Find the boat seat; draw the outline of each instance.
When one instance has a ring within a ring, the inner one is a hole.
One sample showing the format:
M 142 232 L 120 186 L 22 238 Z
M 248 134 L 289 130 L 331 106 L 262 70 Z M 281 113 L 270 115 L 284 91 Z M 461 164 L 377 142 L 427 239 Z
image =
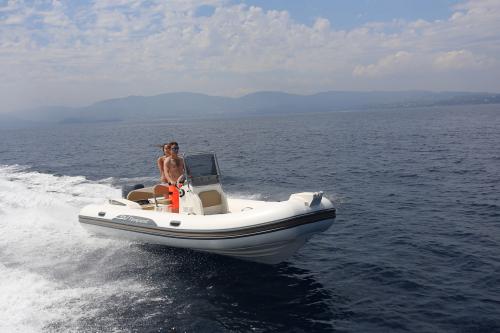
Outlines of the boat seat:
M 198 194 L 202 203 L 203 208 L 210 207 L 222 204 L 222 198 L 219 192 L 215 190 L 207 190 L 209 191 L 205 191 L 198 193 Z
M 169 197 L 169 187 L 168 185 L 158 184 L 160 185 L 155 185 L 153 188 L 153 192 L 156 197 L 161 196 Z
M 198 195 L 202 204 L 204 214 L 207 215 L 217 214 L 224 213 L 224 207 L 221 195 L 219 191 L 215 190 L 209 190 L 203 191 L 198 193 Z
M 159 198 L 157 198 L 157 203 L 160 205 L 168 205 L 172 204 L 172 201 L 170 199 L 166 199 L 161 197 Z
M 140 188 L 130 192 L 127 197 L 128 200 L 136 202 L 148 202 L 150 203 L 142 204 L 140 208 L 147 210 L 155 208 L 155 203 L 150 201 L 154 200 L 156 204 L 163 205 L 169 205 L 172 203 L 170 199 L 166 199 L 169 195 L 168 186 L 159 184 L 151 187 Z
M 141 209 L 146 210 L 154 210 L 155 206 L 154 204 L 144 204 L 146 205 L 141 205 Z
M 157 198 L 157 204 L 161 206 L 167 206 L 171 204 L 171 199 Z M 154 202 L 149 202 L 148 200 L 148 203 L 140 205 L 143 210 L 153 210 L 155 207 L 156 206 Z
M 147 187 L 143 188 L 134 190 L 129 193 L 128 192 L 127 198 L 128 200 L 133 201 L 146 200 L 155 196 L 154 189 L 154 187 Z

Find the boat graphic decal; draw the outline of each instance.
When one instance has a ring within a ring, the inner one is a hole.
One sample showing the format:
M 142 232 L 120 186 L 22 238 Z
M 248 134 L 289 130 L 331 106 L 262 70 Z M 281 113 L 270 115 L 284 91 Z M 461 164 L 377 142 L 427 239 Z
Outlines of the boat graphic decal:
M 119 215 L 114 218 L 110 221 L 117 223 L 121 223 L 135 225 L 144 226 L 142 225 L 153 226 L 157 226 L 157 224 L 151 219 L 137 216 L 125 215 Z

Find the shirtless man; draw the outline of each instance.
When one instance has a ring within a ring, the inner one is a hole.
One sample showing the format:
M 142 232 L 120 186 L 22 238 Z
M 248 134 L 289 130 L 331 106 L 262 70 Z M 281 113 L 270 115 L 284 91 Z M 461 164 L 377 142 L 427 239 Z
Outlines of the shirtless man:
M 162 145 L 162 148 L 164 155 L 159 157 L 157 160 L 157 165 L 160 172 L 160 182 L 163 183 L 167 183 L 168 181 L 165 175 L 164 170 L 164 162 L 167 157 L 170 156 L 170 144 L 165 143 L 165 144 Z
M 167 156 L 164 161 L 164 174 L 169 184 L 176 184 L 176 183 L 180 176 L 184 174 L 184 162 L 182 158 L 178 156 L 179 147 L 177 142 L 170 142 L 170 156 Z

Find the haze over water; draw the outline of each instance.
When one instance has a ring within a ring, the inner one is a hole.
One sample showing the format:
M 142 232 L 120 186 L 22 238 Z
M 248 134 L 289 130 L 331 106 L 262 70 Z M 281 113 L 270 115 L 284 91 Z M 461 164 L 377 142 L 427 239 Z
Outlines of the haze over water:
M 368 111 L 228 119 L 187 120 L 168 122 L 116 123 L 78 125 L 0 131 L 0 331 L 44 332 L 59 331 L 258 331 L 414 331 L 423 332 L 500 331 L 500 171 L 500 105 L 487 105 L 381 111 Z M 127 183 L 153 183 L 159 177 L 154 163 L 160 151 L 154 145 L 176 138 L 182 151 L 217 151 L 225 190 L 230 196 L 285 200 L 293 192 L 323 190 L 338 207 L 338 219 L 326 233 L 316 236 L 288 261 L 275 267 L 186 251 L 93 237 L 80 228 L 77 219 L 79 209 L 87 204 L 120 195 L 119 185 Z

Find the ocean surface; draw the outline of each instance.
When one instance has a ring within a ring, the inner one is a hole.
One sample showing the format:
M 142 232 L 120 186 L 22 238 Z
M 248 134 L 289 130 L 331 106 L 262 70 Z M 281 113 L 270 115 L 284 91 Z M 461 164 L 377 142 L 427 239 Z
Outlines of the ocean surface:
M 42 128 L 0 131 L 0 332 L 449 332 L 500 332 L 500 104 L 395 110 L 361 111 L 242 118 L 68 125 Z M 84 205 L 119 195 L 121 184 L 154 183 L 159 176 L 154 162 L 161 152 L 156 145 L 174 139 L 179 142 L 181 151 L 214 151 L 218 154 L 225 190 L 230 196 L 284 201 L 292 192 L 322 190 L 334 201 L 339 215 L 331 229 L 313 238 L 286 263 L 270 266 L 189 251 L 89 236 L 77 221 L 78 212 Z

